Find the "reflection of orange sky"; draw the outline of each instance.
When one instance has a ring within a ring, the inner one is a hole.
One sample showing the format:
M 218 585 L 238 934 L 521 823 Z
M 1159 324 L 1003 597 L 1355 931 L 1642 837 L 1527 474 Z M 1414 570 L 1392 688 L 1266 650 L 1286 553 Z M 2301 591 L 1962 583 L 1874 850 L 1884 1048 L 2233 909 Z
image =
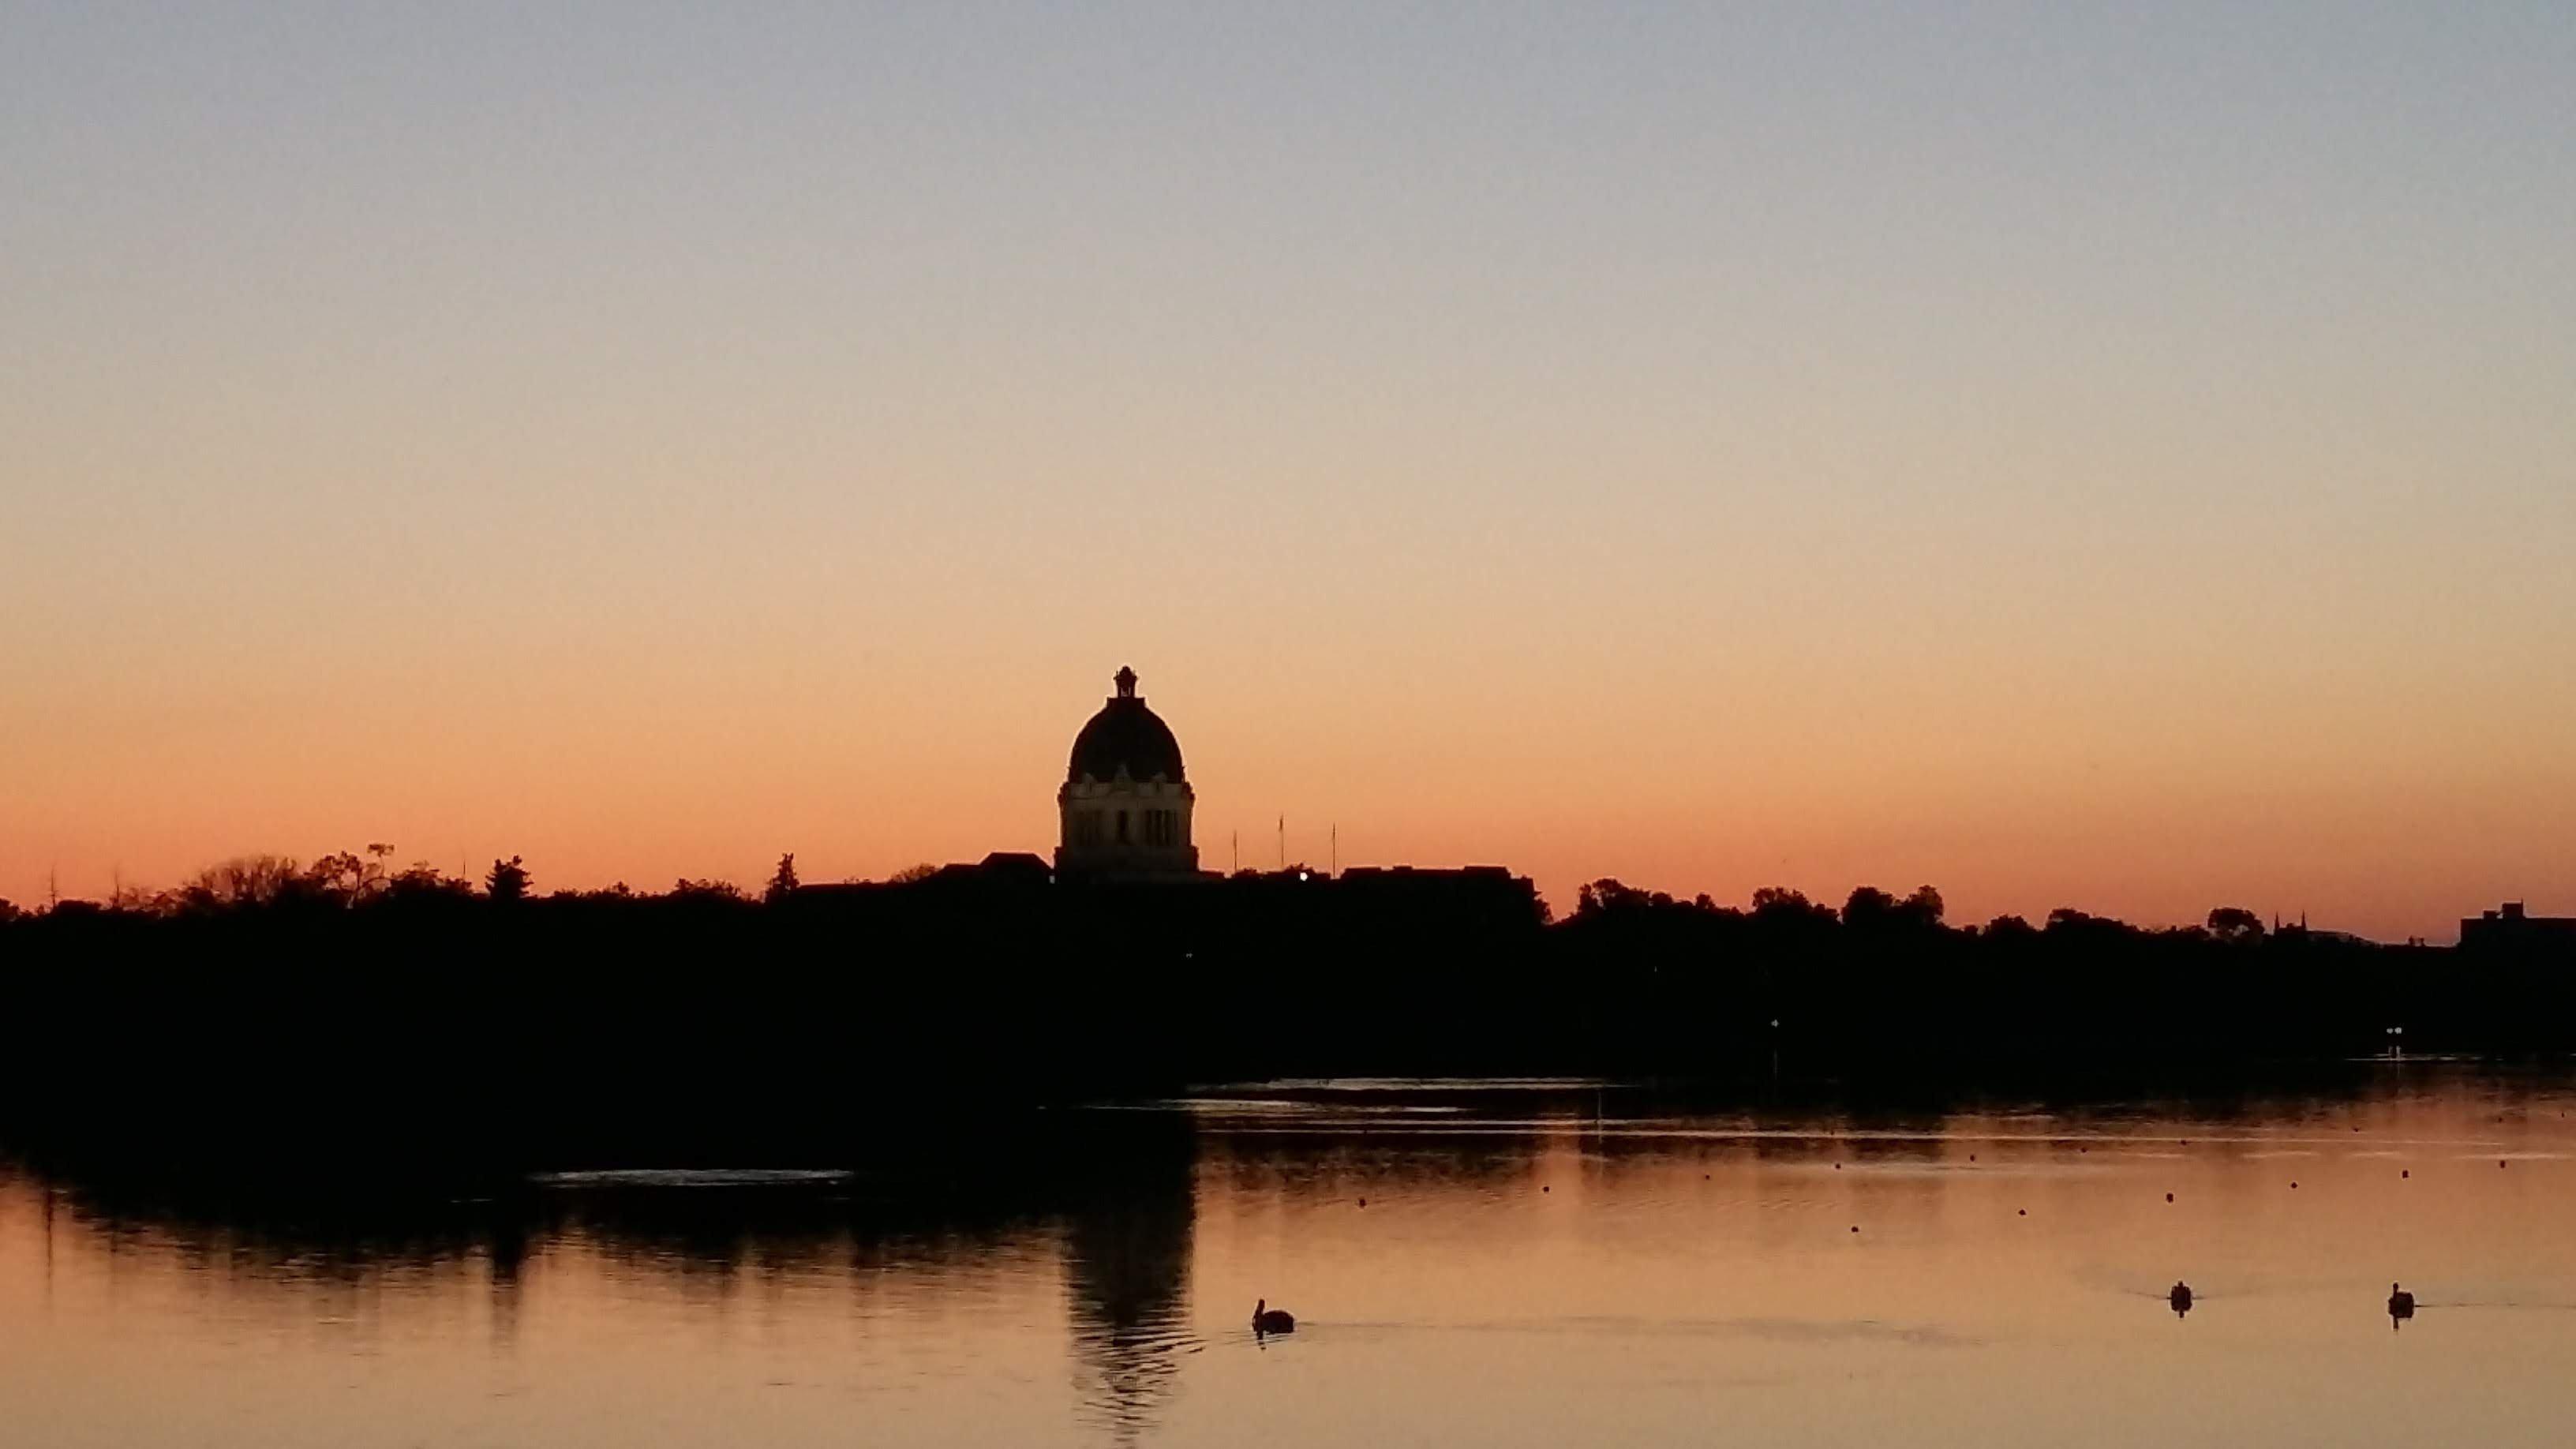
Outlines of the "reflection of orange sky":
M 482 1239 L 323 1241 L 143 1216 L 104 1222 L 78 1189 L 0 1177 L 0 1396 L 36 1443 L 117 1444 L 181 1423 L 208 1443 L 601 1442 L 845 1443 L 855 1421 L 878 1443 L 1093 1443 L 1120 1414 L 1160 1443 L 1321 1442 L 1368 1430 L 1384 1442 L 1687 1443 L 1716 1421 L 1754 1442 L 2154 1445 L 2214 1423 L 2250 1443 L 2550 1442 L 2576 1325 L 2576 1242 L 2563 1229 L 2576 1134 L 2564 1093 L 2520 1094 L 2466 1079 L 2433 1095 L 2280 1104 L 2239 1115 L 2066 1114 L 1632 1116 L 1634 1095 L 1552 1094 L 1406 1097 L 1401 1114 L 1206 1109 L 1190 1171 L 1155 1157 L 1084 1202 L 983 1228 L 857 1242 L 831 1222 L 850 1202 L 763 1232 L 760 1200 L 663 1198 L 640 1234 L 567 1210 L 505 1274 Z M 1256 1297 L 1299 1313 L 1298 1335 L 1259 1346 L 1244 1328 Z M 2425 1311 L 2401 1334 L 2379 1311 L 2389 1279 L 2417 1289 Z M 1106 1300 L 1171 1306 L 1103 1344 Z M 2160 1300 L 2177 1276 L 2195 1285 L 2200 1306 L 2178 1323 Z
M 1868 1123 L 1783 1117 L 1732 1124 L 1782 1137 L 1733 1137 L 1718 1123 L 1557 1122 L 1496 1143 L 1492 1162 L 1444 1181 L 1400 1131 L 1336 1140 L 1248 1135 L 1205 1153 L 1196 1291 L 1204 1319 L 1277 1283 L 1355 1325 L 1315 1353 L 1372 1385 L 1361 1418 L 1432 1400 L 1477 1442 L 1544 1441 L 1548 1431 L 1639 1443 L 1686 1442 L 1704 1413 L 1758 1442 L 2144 1443 L 2199 1422 L 2252 1442 L 2399 1442 L 2403 1425 L 2434 1433 L 2521 1443 L 2553 1409 L 2537 1388 L 2568 1341 L 2562 1295 L 2576 1289 L 2576 1253 L 2557 1224 L 2572 1138 L 2558 1099 L 2533 1109 L 2469 1097 L 2229 1122 L 1960 1115 Z M 2436 1343 L 2393 1339 L 2377 1305 L 2394 1277 L 2448 1303 Z M 1403 1364 L 1366 1371 L 1375 1323 L 1434 1326 L 1400 1335 Z M 1257 1396 L 1254 1412 L 1297 1413 L 1292 1393 L 1244 1375 L 1226 1387 Z M 2201 1307 L 2179 1325 L 2158 1301 L 2177 1276 L 2195 1284 Z

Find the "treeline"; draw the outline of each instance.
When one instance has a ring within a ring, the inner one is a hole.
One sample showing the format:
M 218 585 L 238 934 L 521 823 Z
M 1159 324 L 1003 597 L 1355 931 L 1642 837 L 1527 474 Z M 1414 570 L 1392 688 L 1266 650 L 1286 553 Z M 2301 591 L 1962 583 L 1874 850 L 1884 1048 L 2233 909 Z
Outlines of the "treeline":
M 872 1131 L 967 1104 L 1022 1103 L 1282 1075 L 1561 1072 L 1765 1081 L 1873 1076 L 1940 1080 L 2137 1067 L 2223 1070 L 2253 1058 L 2346 1057 L 2408 1051 L 2559 1052 L 2576 1045 L 2576 962 L 2374 944 L 2265 923 L 2231 907 L 2188 929 L 2146 929 L 2075 910 L 1954 927 L 1936 890 L 1857 890 L 1837 908 L 1776 888 L 1739 907 L 1595 882 L 1555 921 L 1523 881 L 1495 872 L 1272 873 L 1178 886 L 1053 886 L 1042 868 L 917 870 L 894 882 L 804 887 L 789 856 L 760 891 L 685 879 L 664 891 L 541 892 L 524 861 L 498 859 L 479 882 L 391 862 L 383 846 L 300 864 L 273 856 L 227 862 L 170 891 L 0 914 L 0 978 L 17 1008 L 0 1114 L 73 1111 L 184 1134 L 198 1104 L 320 1134 L 354 1118 L 416 1122 L 425 1149 L 527 1133 L 708 1141 L 866 1101 Z
M 2151 929 L 2065 907 L 2037 924 L 2010 914 L 1979 925 L 1951 926 L 1938 890 L 1926 885 L 1902 897 L 1870 886 L 1854 890 L 1839 909 L 1784 889 L 1759 890 L 1745 909 L 1640 891 L 1606 879 L 1583 888 L 1575 914 L 1553 930 L 1549 958 L 1571 975 L 1616 981 L 1622 1015 L 1667 1038 L 1718 1022 L 1739 1050 L 1773 1039 L 1791 1054 L 1828 1055 L 1847 1063 L 2164 1061 L 2180 1064 L 2264 1057 L 2355 1056 L 2391 1051 L 2554 1052 L 2576 1048 L 2576 962 L 2562 957 L 2468 953 L 2419 945 L 2388 946 L 2294 925 L 2272 930 L 2250 909 L 2220 906 L 2197 926 Z
M 102 915 L 157 919 L 203 918 L 249 913 L 266 916 L 351 909 L 402 909 L 481 898 L 506 905 L 535 895 L 533 879 L 521 856 L 495 860 L 480 884 L 462 875 L 447 875 L 426 860 L 392 868 L 393 845 L 371 842 L 363 852 L 330 852 L 305 865 L 288 856 L 257 854 L 232 858 L 204 869 L 177 886 L 160 890 L 121 886 L 103 903 L 71 898 L 29 910 L 0 898 L 0 926 L 52 917 L 80 920 Z M 553 892 L 555 900 L 635 899 L 745 900 L 745 892 L 728 881 L 679 879 L 666 893 L 637 892 L 622 882 L 602 890 Z M 792 854 L 783 856 L 766 892 L 772 900 L 799 887 Z M 898 882 L 928 875 L 933 868 L 921 865 L 892 878 Z

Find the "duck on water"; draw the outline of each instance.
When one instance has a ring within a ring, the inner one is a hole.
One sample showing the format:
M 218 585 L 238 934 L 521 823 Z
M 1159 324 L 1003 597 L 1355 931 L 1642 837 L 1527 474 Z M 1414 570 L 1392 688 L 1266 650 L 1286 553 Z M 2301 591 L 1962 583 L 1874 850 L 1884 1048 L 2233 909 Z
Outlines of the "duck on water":
M 1271 1310 L 1266 1307 L 1266 1299 L 1257 1300 L 1251 1322 L 1255 1335 L 1292 1333 L 1295 1329 L 1296 1323 L 1294 1316 L 1285 1310 Z
M 2409 1291 L 2403 1290 L 2398 1283 L 2392 1282 L 2390 1295 L 2387 1302 L 2387 1310 L 2392 1319 L 2392 1328 L 2399 1321 L 2411 1319 L 2415 1311 L 2415 1296 Z

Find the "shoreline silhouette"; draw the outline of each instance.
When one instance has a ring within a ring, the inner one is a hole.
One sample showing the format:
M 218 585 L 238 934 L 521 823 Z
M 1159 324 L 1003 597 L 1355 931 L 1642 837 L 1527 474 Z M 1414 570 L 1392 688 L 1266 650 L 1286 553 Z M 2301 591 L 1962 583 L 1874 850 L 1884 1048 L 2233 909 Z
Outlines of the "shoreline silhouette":
M 1190 1083 L 1304 1076 L 1554 1074 L 1664 1077 L 1783 1091 L 1805 1081 L 1967 1088 L 2076 1081 L 2226 1081 L 2300 1063 L 2425 1053 L 2550 1054 L 2576 1048 L 2576 975 L 2559 952 L 2384 946 L 2217 909 L 2203 927 L 2150 930 L 2075 910 L 1954 927 L 1936 891 L 1855 890 L 1840 909 L 1770 888 L 1741 909 L 1595 881 L 1555 920 L 1526 880 L 1501 870 L 1252 873 L 1185 884 L 1058 884 L 1032 856 L 912 873 L 898 882 L 803 887 L 788 858 L 763 894 L 687 879 L 664 891 L 537 892 L 525 861 L 500 859 L 479 885 L 423 867 L 388 873 L 379 851 L 297 865 L 272 857 L 229 863 L 159 897 L 18 912 L 0 923 L 0 959 L 29 1038 L 0 1071 L 0 1127 L 38 1124 L 186 1141 L 198 1110 L 220 1104 L 233 1137 L 253 1121 L 293 1142 L 346 1140 L 359 1125 L 399 1126 L 407 1151 L 505 1154 L 521 1138 L 684 1144 L 863 1113 L 876 1134 L 937 1133 L 940 1115 L 1172 1091 Z

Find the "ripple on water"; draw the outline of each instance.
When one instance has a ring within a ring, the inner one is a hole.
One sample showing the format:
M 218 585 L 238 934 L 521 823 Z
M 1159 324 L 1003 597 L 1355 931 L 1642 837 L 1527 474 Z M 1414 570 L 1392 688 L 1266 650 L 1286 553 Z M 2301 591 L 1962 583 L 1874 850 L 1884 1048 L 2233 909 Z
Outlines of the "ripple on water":
M 1180 1360 L 1203 1350 L 1205 1343 L 1188 1331 L 1178 1312 L 1152 1314 L 1135 1322 L 1077 1321 L 1073 1332 L 1081 1417 L 1092 1425 L 1129 1435 L 1153 1426 L 1177 1389 Z
M 537 1186 L 553 1188 L 731 1188 L 830 1184 L 850 1181 L 855 1173 L 844 1169 L 599 1169 L 531 1173 L 527 1180 Z

